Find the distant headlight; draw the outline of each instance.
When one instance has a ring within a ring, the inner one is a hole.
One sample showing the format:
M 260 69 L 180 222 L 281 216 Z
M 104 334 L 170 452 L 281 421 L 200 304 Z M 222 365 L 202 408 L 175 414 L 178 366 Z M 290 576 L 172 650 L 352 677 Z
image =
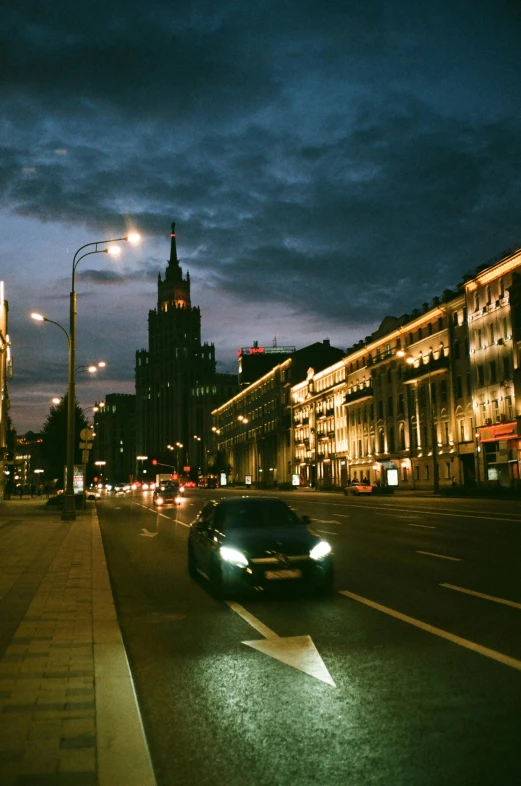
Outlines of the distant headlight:
M 184 486 L 180 486 L 179 490 L 181 493 L 184 492 L 185 488 Z
M 222 546 L 220 550 L 221 557 L 227 562 L 235 566 L 242 567 L 247 567 L 248 561 L 244 554 L 238 550 L 230 547 Z
M 163 497 L 158 496 L 155 500 L 156 504 L 160 505 L 163 504 L 164 500 Z
M 181 504 L 181 503 L 183 500 L 183 498 L 179 495 L 175 497 L 175 500 L 176 504 Z
M 331 553 L 331 546 L 325 541 L 320 541 L 310 552 L 310 558 L 314 560 L 319 560 Z

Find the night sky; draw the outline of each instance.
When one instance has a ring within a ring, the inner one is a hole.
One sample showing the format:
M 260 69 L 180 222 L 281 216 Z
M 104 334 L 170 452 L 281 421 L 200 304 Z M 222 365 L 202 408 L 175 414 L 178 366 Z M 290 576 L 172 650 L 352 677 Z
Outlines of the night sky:
M 87 258 L 78 267 L 78 365 L 104 358 L 108 365 L 96 383 L 79 374 L 77 392 L 82 408 L 110 392 L 134 392 L 134 351 L 147 347 L 147 311 L 157 305 L 157 272 L 165 273 L 171 221 L 176 221 L 178 254 L 192 281 L 192 303 L 202 309 L 203 340 L 215 342 L 219 371 L 236 371 L 236 349 L 253 343 L 303 346 L 326 338 L 343 349 L 371 333 L 388 313 L 398 317 L 460 282 L 463 274 L 521 243 L 521 70 L 520 66 L 521 12 L 518 1 L 335 0 L 166 1 L 96 0 L 86 3 L 4 0 L 0 30 L 0 270 L 8 298 L 14 372 L 10 385 L 11 416 L 18 432 L 41 429 L 53 396 L 66 393 L 68 345 L 56 326 L 31 322 L 28 314 L 37 310 L 68 328 L 68 302 L 73 254 L 83 243 L 119 236 L 135 228 L 144 235 L 140 249 L 124 248 L 117 263 L 104 254 Z

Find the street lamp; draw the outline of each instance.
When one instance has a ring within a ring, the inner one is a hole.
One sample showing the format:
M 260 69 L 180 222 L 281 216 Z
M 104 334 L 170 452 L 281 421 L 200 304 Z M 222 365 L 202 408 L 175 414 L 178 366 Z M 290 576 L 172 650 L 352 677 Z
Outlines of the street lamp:
M 432 394 L 430 363 L 431 358 L 429 358 L 429 363 L 427 367 L 429 398 L 430 421 L 431 429 L 432 453 L 433 475 L 433 490 L 434 494 L 439 494 L 440 490 L 438 461 L 437 452 L 437 438 L 436 427 L 434 417 L 434 404 Z M 400 349 L 396 354 L 400 357 L 405 358 L 406 363 L 410 365 L 415 365 L 416 361 L 412 356 L 407 354 L 404 350 Z
M 120 252 L 119 247 L 112 246 L 105 248 L 98 247 L 111 243 L 122 241 L 134 243 L 139 242 L 140 237 L 136 233 L 127 236 L 84 244 L 75 253 L 72 264 L 72 277 L 70 297 L 69 359 L 68 390 L 67 444 L 67 476 L 61 520 L 72 520 L 76 518 L 74 488 L 73 484 L 74 462 L 75 417 L 75 379 L 76 331 L 76 297 L 75 284 L 76 270 L 79 262 L 87 256 L 100 253 L 105 253 L 116 255 Z M 82 252 L 92 246 L 93 250 Z
M 76 372 L 82 370 L 86 370 L 88 373 L 93 374 L 97 372 L 101 368 L 105 368 L 107 364 L 103 361 L 99 361 L 97 364 L 81 365 L 76 367 Z
M 136 456 L 136 460 L 141 462 L 141 482 L 143 482 L 143 462 L 147 460 L 148 460 L 148 456 L 141 455 L 137 455 L 139 456 Z

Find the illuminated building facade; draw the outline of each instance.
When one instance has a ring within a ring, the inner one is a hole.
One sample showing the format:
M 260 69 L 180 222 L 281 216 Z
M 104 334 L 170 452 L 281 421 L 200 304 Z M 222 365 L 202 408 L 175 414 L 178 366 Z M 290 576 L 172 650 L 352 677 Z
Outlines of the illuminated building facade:
M 8 391 L 8 379 L 11 373 L 11 368 L 10 345 L 8 331 L 8 304 L 5 298 L 4 287 L 4 282 L 0 280 L 0 500 L 4 499 L 4 493 L 6 477 L 7 441 L 9 398 Z
M 520 425 L 521 379 L 520 357 L 521 333 L 521 252 L 519 251 L 480 271 L 473 278 L 467 278 L 464 285 L 467 300 L 469 341 L 478 455 L 478 470 L 481 483 L 506 486 L 519 484 L 521 435 Z
M 242 484 L 248 476 L 253 484 L 264 487 L 270 487 L 291 481 L 292 468 L 291 449 L 291 408 L 290 389 L 295 380 L 302 378 L 310 367 L 323 368 L 343 357 L 343 350 L 330 346 L 328 339 L 298 350 L 211 413 L 217 436 L 217 448 L 224 454 L 226 465 L 231 468 L 228 480 Z
M 349 349 L 342 361 L 309 376 L 292 387 L 292 462 L 303 483 L 325 487 L 344 485 L 346 481 L 367 479 L 372 485 L 386 486 L 391 469 L 402 488 L 439 490 L 452 484 L 518 486 L 520 474 L 521 446 L 521 373 L 520 362 L 521 336 L 521 250 L 466 277 L 456 292 L 445 290 L 442 298 L 399 318 L 387 317 L 376 332 Z
M 471 481 L 474 474 L 473 414 L 464 294 L 446 290 L 442 301 L 436 298 L 433 303 L 400 318 L 387 317 L 376 332 L 351 348 L 342 361 L 317 373 L 311 373 L 291 390 L 292 418 L 293 472 L 300 474 L 302 484 L 321 487 L 342 486 L 349 480 L 367 480 L 373 485 L 388 485 L 388 470 L 395 470 L 401 485 L 409 489 L 432 488 L 436 479 L 439 486 Z

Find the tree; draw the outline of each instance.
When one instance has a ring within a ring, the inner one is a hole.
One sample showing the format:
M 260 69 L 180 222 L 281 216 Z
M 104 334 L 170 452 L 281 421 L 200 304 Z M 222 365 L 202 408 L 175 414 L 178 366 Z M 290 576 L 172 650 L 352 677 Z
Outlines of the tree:
M 68 397 L 66 393 L 59 403 L 52 407 L 44 425 L 42 432 L 43 441 L 42 450 L 45 466 L 45 476 L 47 480 L 57 480 L 59 485 L 63 484 L 64 474 L 64 468 L 67 462 L 67 423 Z M 81 463 L 81 451 L 79 447 L 80 440 L 79 435 L 81 430 L 89 425 L 77 401 L 75 407 L 75 451 L 74 460 L 75 464 Z

